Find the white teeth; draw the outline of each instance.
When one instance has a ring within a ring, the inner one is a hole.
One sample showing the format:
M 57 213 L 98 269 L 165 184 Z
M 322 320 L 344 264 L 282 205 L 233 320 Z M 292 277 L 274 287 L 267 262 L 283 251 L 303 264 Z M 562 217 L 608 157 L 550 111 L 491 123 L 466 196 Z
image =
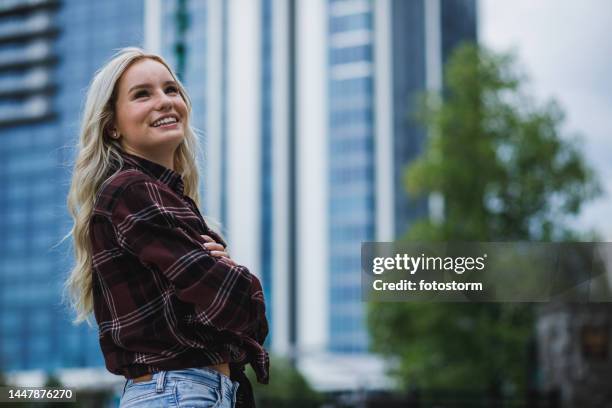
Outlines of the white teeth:
M 156 127 L 167 124 L 176 123 L 178 122 L 176 118 L 172 117 L 168 117 L 154 122 L 151 126 Z

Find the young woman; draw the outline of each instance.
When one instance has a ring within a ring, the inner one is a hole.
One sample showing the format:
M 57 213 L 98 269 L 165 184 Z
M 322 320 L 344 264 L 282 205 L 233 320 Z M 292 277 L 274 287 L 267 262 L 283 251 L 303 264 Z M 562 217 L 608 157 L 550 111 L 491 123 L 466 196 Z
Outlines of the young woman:
M 127 378 L 120 407 L 220 407 L 253 406 L 252 390 L 244 373 L 244 365 L 250 362 L 259 382 L 267 383 L 269 359 L 263 344 L 268 331 L 261 285 L 255 276 L 229 258 L 223 240 L 207 226 L 198 209 L 197 141 L 190 125 L 190 101 L 182 85 L 162 57 L 126 47 L 97 72 L 88 90 L 82 121 L 78 151 L 67 204 L 74 220 L 72 231 L 76 263 L 66 283 L 77 315 L 75 322 L 89 321 L 92 311 L 99 327 L 99 339 L 107 370 Z

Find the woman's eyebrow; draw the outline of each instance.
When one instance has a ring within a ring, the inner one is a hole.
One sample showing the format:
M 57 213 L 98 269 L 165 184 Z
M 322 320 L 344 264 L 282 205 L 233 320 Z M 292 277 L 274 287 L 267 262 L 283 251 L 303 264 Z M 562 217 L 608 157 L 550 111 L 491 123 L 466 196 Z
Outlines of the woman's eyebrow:
M 153 85 L 149 83 L 141 83 L 143 84 L 139 84 L 135 85 L 128 90 L 128 94 L 137 89 L 148 89 L 153 87 Z M 172 80 L 168 80 L 170 81 L 166 81 L 162 84 L 165 86 L 170 85 L 176 85 L 176 82 Z

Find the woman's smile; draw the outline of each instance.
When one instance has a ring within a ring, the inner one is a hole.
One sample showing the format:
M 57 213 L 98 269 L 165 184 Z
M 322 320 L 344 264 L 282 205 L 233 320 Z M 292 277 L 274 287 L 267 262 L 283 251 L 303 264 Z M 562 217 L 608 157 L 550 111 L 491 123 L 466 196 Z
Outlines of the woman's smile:
M 166 115 L 159 119 L 155 120 L 151 126 L 153 127 L 170 128 L 177 128 L 179 120 L 177 116 L 175 115 Z

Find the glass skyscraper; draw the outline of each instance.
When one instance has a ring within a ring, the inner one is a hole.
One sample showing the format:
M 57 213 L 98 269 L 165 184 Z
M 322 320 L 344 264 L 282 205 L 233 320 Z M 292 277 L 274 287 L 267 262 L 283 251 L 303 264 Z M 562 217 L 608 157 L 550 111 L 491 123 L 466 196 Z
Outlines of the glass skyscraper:
M 411 118 L 416 106 L 416 96 L 425 90 L 442 91 L 442 64 L 460 41 L 476 41 L 476 3 L 472 0 L 431 1 L 375 0 L 330 0 L 328 4 L 329 26 L 328 42 L 329 58 L 328 66 L 329 128 L 328 140 L 329 156 L 328 184 L 329 275 L 330 298 L 329 315 L 329 349 L 338 352 L 358 353 L 368 351 L 368 337 L 364 327 L 364 305 L 360 300 L 360 243 L 366 241 L 389 241 L 399 238 L 409 230 L 412 221 L 429 215 L 429 200 L 411 198 L 405 190 L 402 174 L 406 167 L 422 150 L 427 132 Z
M 30 0 L 26 1 L 5 1 L 0 4 L 0 215 L 0 370 L 52 369 L 66 367 L 104 366 L 95 330 L 83 325 L 76 327 L 72 325 L 66 309 L 61 303 L 60 293 L 64 279 L 73 262 L 69 240 L 57 245 L 71 226 L 65 203 L 74 151 L 78 135 L 79 115 L 87 86 L 97 68 L 112 55 L 114 48 L 143 43 L 143 1 Z
M 328 43 L 329 60 L 328 64 L 329 130 L 329 174 L 327 178 L 329 193 L 327 209 L 329 213 L 329 283 L 330 289 L 329 346 L 330 350 L 345 352 L 366 351 L 367 339 L 363 325 L 364 313 L 360 300 L 360 242 L 375 240 L 375 167 L 374 144 L 374 118 L 375 112 L 373 54 L 374 10 L 371 2 L 350 3 L 345 1 L 330 1 L 328 5 L 329 16 Z

